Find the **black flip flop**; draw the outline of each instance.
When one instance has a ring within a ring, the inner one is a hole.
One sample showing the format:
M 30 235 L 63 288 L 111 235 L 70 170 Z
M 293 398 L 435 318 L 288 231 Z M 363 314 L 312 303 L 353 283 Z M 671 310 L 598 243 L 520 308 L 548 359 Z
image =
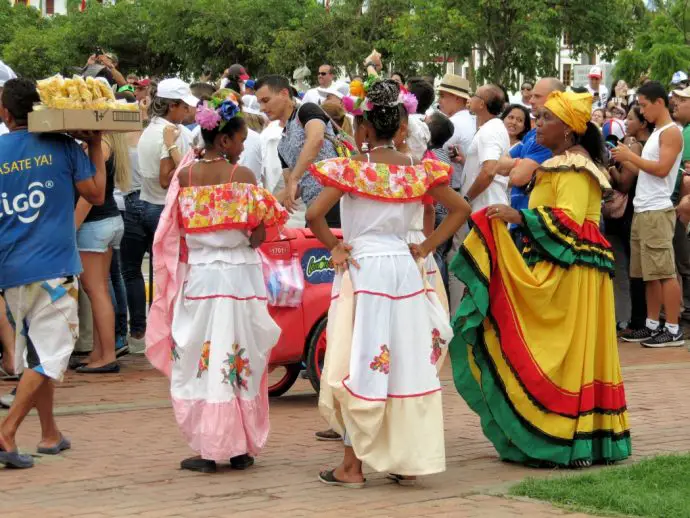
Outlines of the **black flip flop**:
M 118 361 L 107 364 L 101 367 L 89 367 L 85 365 L 75 368 L 77 373 L 97 374 L 101 374 L 120 373 L 120 367 Z
M 349 482 L 341 481 L 336 478 L 334 474 L 335 469 L 321 472 L 318 477 L 321 482 L 327 485 L 344 487 L 350 489 L 361 489 L 365 487 L 366 479 L 362 482 Z
M 81 367 L 88 365 L 88 362 L 84 357 L 80 358 L 72 356 L 69 361 L 69 369 L 71 370 L 75 370 Z

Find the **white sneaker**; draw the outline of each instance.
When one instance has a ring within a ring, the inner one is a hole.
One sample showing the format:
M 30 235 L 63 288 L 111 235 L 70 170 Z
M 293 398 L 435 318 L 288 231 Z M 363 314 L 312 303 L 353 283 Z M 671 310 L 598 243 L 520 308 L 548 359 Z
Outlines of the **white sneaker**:
M 135 338 L 130 335 L 128 339 L 129 350 L 129 354 L 136 355 L 143 355 L 145 351 L 145 338 Z
M 0 406 L 7 408 L 11 407 L 15 399 L 15 395 L 16 389 L 10 393 L 0 396 Z

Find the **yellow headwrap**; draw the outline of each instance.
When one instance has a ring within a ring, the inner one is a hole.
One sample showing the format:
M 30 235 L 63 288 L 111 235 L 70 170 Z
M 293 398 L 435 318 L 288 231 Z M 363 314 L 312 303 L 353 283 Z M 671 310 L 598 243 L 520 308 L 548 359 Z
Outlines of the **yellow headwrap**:
M 544 106 L 553 113 L 576 133 L 581 135 L 585 133 L 587 126 L 587 122 L 590 121 L 592 104 L 593 99 L 591 94 L 587 93 L 579 93 L 554 91 L 549 96 Z

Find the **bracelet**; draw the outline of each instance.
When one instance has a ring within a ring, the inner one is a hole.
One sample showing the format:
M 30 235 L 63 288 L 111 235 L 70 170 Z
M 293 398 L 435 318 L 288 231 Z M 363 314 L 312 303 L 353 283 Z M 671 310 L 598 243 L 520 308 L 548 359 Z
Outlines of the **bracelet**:
M 168 153 L 170 153 L 172 150 L 177 149 L 178 149 L 178 147 L 175 143 L 175 145 L 173 145 L 167 148 Z
M 470 200 L 469 196 L 465 195 L 463 197 L 466 202 L 470 204 L 471 204 L 471 198 Z
M 375 69 L 376 69 L 376 67 L 375 63 L 370 61 L 371 62 L 366 63 L 365 65 L 365 69 L 369 69 L 367 68 L 371 66 Z

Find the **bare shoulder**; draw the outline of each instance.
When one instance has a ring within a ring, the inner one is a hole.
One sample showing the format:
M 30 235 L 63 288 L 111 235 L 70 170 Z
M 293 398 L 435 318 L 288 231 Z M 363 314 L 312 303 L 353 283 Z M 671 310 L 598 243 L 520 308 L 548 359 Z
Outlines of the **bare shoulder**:
M 233 182 L 244 183 L 255 185 L 257 184 L 256 178 L 253 172 L 249 168 L 242 166 L 237 166 L 234 173 L 233 178 Z
M 683 138 L 680 128 L 675 125 L 660 133 L 660 142 L 663 144 L 673 145 L 678 144 L 682 145 Z
M 181 170 L 178 174 L 178 178 L 179 184 L 181 187 L 185 187 L 189 186 L 189 184 L 190 172 L 192 168 L 192 163 Z

